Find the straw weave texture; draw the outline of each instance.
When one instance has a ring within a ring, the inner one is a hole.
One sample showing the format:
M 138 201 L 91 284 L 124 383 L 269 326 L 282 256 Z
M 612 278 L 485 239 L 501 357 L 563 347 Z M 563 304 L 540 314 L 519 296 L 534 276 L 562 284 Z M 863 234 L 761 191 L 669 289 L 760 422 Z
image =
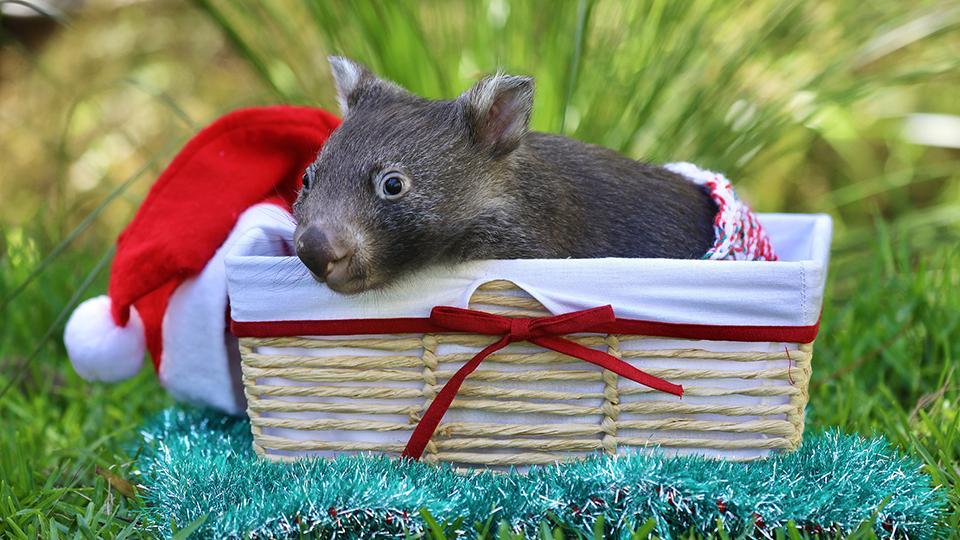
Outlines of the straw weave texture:
M 710 350 L 710 342 L 675 340 L 634 335 L 576 335 L 567 338 L 623 359 L 651 374 L 684 385 L 684 399 L 657 392 L 575 358 L 524 343 L 513 344 L 489 357 L 465 382 L 423 455 L 423 460 L 472 467 L 544 464 L 597 452 L 617 453 L 629 449 L 656 447 L 662 452 L 701 453 L 732 459 L 751 459 L 771 450 L 794 450 L 801 440 L 811 371 L 812 344 L 737 344 L 733 353 Z M 401 452 L 418 419 L 448 378 L 480 349 L 498 339 L 494 336 L 451 334 L 261 338 L 240 339 L 244 384 L 256 453 L 276 460 L 299 456 L 362 452 Z M 537 301 L 508 281 L 493 281 L 477 289 L 469 307 L 506 316 L 550 316 Z

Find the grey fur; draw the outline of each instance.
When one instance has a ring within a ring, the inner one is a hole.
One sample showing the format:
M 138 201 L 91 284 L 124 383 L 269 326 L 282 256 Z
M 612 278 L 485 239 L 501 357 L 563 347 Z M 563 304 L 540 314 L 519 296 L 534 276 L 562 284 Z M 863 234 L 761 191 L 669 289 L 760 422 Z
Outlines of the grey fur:
M 712 222 L 717 208 L 702 188 L 661 167 L 635 161 L 607 149 L 560 136 L 527 131 L 533 95 L 533 79 L 498 75 L 483 80 L 453 101 L 429 101 L 379 79 L 362 66 L 345 59 L 331 58 L 345 115 L 342 125 L 333 133 L 307 172 L 312 187 L 302 191 L 294 207 L 299 232 L 314 225 L 341 243 L 349 244 L 354 253 L 348 262 L 349 278 L 328 284 L 337 291 L 351 293 L 387 285 L 401 275 L 429 265 L 479 259 L 633 257 L 700 258 L 713 242 Z M 375 194 L 373 178 L 386 167 L 398 168 L 412 180 L 412 189 L 397 201 L 386 201 Z

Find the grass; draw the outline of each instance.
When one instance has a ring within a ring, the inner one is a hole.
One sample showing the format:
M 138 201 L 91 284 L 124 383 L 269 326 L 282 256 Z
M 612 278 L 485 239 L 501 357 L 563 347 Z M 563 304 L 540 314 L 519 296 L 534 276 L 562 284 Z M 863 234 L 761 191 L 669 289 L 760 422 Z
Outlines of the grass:
M 189 134 L 224 111 L 245 104 L 283 101 L 335 107 L 324 58 L 330 52 L 348 54 L 413 90 L 431 97 L 454 96 L 482 73 L 499 67 L 537 77 L 534 125 L 657 161 L 688 159 L 729 173 L 761 210 L 830 211 L 838 226 L 821 336 L 817 343 L 809 424 L 884 436 L 924 461 L 928 474 L 950 495 L 949 529 L 960 529 L 960 423 L 956 357 L 960 348 L 960 154 L 954 149 L 912 144 L 903 137 L 903 119 L 918 111 L 960 115 L 954 92 L 960 82 L 960 10 L 952 3 L 854 2 L 589 2 L 507 1 L 355 3 L 199 0 L 186 10 L 155 2 L 120 8 L 95 7 L 77 17 L 43 49 L 33 49 L 5 35 L 0 53 L 17 75 L 0 85 L 0 142 L 10 150 L 0 178 L 0 527 L 0 537 L 142 537 L 138 498 L 131 488 L 129 444 L 144 418 L 171 403 L 147 369 L 134 379 L 112 386 L 86 384 L 71 371 L 59 340 L 63 321 L 76 301 L 104 290 L 111 240 L 129 218 L 150 181 Z

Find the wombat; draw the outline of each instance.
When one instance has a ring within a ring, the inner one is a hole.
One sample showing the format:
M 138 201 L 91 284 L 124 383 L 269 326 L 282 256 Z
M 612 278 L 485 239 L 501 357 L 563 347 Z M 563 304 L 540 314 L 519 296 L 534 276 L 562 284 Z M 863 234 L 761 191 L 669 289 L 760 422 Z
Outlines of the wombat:
M 632 160 L 611 150 L 557 135 L 528 131 L 535 87 L 532 78 L 499 74 L 485 78 L 454 100 L 426 100 L 374 75 L 366 67 L 343 57 L 329 57 L 343 118 L 303 177 L 303 188 L 293 208 L 297 224 L 294 240 L 297 254 L 314 276 L 337 292 L 354 293 L 382 287 L 413 271 L 431 265 L 483 259 L 638 257 L 667 258 L 702 258 L 714 241 L 713 221 L 718 209 L 703 188 L 664 168 Z

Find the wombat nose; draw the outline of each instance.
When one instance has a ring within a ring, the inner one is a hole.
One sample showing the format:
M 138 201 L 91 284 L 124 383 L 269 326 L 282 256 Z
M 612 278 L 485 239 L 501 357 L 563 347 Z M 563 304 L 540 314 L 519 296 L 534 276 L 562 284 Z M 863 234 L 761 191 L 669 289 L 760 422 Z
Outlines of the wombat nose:
M 319 279 L 325 279 L 331 272 L 335 264 L 347 255 L 346 251 L 335 246 L 324 231 L 315 226 L 311 226 L 303 231 L 296 240 L 296 251 L 298 256 L 308 269 Z

